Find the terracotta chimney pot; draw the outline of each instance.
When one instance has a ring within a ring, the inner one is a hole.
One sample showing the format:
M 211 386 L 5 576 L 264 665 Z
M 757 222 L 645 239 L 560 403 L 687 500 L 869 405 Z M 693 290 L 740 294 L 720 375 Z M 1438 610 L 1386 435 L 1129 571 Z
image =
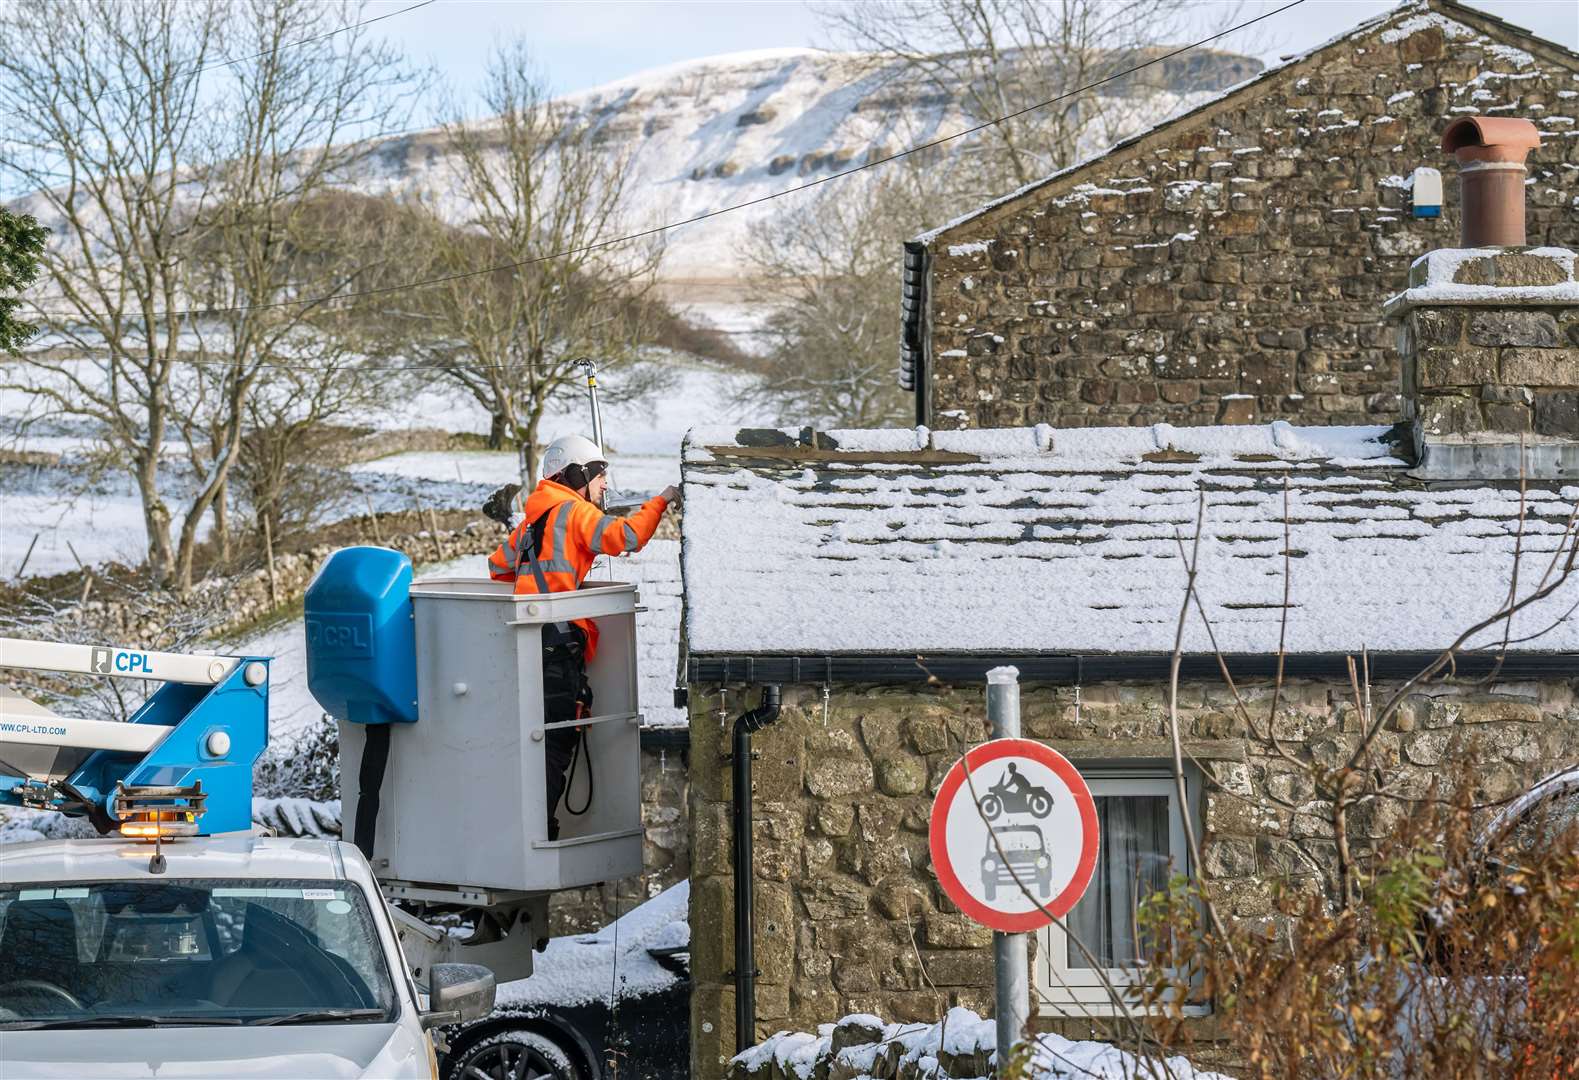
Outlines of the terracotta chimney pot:
M 1461 218 L 1461 247 L 1524 247 L 1526 240 L 1524 179 L 1526 175 L 1525 161 L 1529 151 L 1541 145 L 1538 131 L 1528 119 L 1466 115 L 1452 122 L 1442 135 L 1441 150 L 1453 153 L 1460 166 Z

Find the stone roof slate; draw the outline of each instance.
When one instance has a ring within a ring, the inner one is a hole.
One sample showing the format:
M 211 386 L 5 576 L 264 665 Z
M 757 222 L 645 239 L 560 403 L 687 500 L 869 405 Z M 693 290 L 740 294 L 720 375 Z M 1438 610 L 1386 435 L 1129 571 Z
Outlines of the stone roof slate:
M 1390 427 L 1295 427 L 1281 421 L 1257 427 L 1054 429 L 1046 427 L 946 432 L 900 429 L 824 433 L 721 429 L 692 431 L 683 457 L 685 633 L 691 655 L 991 653 L 1157 654 L 1171 651 L 1186 578 L 1180 544 L 1189 545 L 1204 506 L 1198 590 L 1224 653 L 1275 653 L 1283 614 L 1286 482 L 1289 565 L 1288 650 L 1293 653 L 1437 650 L 1505 602 L 1517 542 L 1521 588 L 1528 591 L 1547 569 L 1579 503 L 1579 485 L 1529 486 L 1521 535 L 1518 484 L 1427 487 L 1411 479 Z M 1513 651 L 1579 652 L 1579 574 L 1558 591 L 1514 618 Z M 1186 652 L 1211 651 L 1203 622 L 1192 615 L 1185 639 Z M 1471 644 L 1501 643 L 1501 628 Z

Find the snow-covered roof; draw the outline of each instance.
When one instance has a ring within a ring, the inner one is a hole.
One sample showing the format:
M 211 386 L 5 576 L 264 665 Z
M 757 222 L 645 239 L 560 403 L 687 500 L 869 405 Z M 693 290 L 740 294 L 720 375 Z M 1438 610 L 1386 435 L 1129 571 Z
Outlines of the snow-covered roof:
M 807 433 L 722 429 L 692 431 L 684 453 L 683 561 L 686 641 L 691 655 L 999 654 L 1155 654 L 1171 652 L 1186 577 L 1180 544 L 1190 545 L 1200 504 L 1204 503 L 1198 588 L 1224 652 L 1276 652 L 1283 609 L 1285 480 L 1291 573 L 1287 642 L 1292 653 L 1429 650 L 1444 647 L 1468 625 L 1499 610 L 1507 594 L 1521 512 L 1517 485 L 1430 487 L 1411 479 L 1385 427 L 1295 427 L 1281 421 L 1266 426 L 1055 429 L 1046 427 L 930 433 L 923 429 Z M 1529 486 L 1519 561 L 1524 591 L 1545 571 L 1579 496 L 1579 485 Z M 1574 580 L 1513 620 L 1515 651 L 1579 651 L 1579 580 Z M 1211 648 L 1200 619 L 1191 617 L 1185 650 L 1202 654 Z
M 1526 29 L 1453 0 L 1405 0 L 1392 9 L 1365 20 L 1310 49 L 1288 57 L 1253 76 L 1201 101 L 1195 101 L 1154 125 L 1117 141 L 1106 149 L 1008 193 L 912 239 L 928 247 L 955 230 L 1025 196 L 1083 172 L 1091 166 L 1163 130 L 1220 109 L 1248 93 L 1252 93 L 1288 75 L 1289 71 L 1331 48 L 1390 24 L 1383 40 L 1397 41 L 1431 25 L 1440 28 L 1446 36 L 1456 38 L 1479 36 L 1480 31 L 1458 19 L 1491 24 L 1507 36 L 1524 38 L 1567 60 L 1579 62 L 1579 55 Z M 1502 45 L 1503 57 L 1516 63 L 1533 61 L 1531 54 Z
M 500 984 L 496 999 L 499 1006 L 521 1008 L 537 1005 L 570 1006 L 600 1000 L 608 1001 L 615 992 L 622 998 L 637 997 L 674 986 L 682 978 L 655 958 L 652 952 L 688 948 L 690 939 L 688 916 L 689 881 L 682 881 L 643 903 L 595 933 L 554 938 L 534 961 L 534 973 L 526 979 Z

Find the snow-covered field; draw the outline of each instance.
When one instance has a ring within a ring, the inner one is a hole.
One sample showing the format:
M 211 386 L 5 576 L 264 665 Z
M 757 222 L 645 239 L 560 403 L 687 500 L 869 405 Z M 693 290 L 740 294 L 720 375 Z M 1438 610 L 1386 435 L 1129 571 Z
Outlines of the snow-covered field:
M 63 573 L 112 561 L 135 565 L 146 555 L 146 537 L 140 501 L 126 473 L 97 460 L 92 436 L 47 425 L 24 428 L 0 424 L 0 449 L 61 455 L 59 465 L 0 464 L 0 580 L 16 577 L 26 556 L 26 575 Z M 642 399 L 605 398 L 602 409 L 617 501 L 642 499 L 679 480 L 679 448 L 685 432 L 694 425 L 760 423 L 764 418 L 735 406 L 746 375 L 695 363 L 676 363 L 671 384 Z M 395 455 L 348 469 L 352 481 L 320 509 L 319 524 L 366 513 L 369 501 L 380 514 L 417 507 L 476 508 L 500 484 L 519 479 L 516 453 L 426 452 Z M 475 402 L 434 384 L 395 408 L 354 418 L 356 422 L 387 430 L 419 427 L 478 433 L 487 431 L 488 417 Z M 562 434 L 590 432 L 589 410 L 584 394 L 575 393 L 556 403 L 542 423 L 544 442 Z M 175 445 L 166 449 L 163 488 L 173 510 L 191 481 Z M 617 369 L 602 377 L 606 394 L 618 395 L 621 376 Z M 17 417 L 26 403 L 12 396 L 0 400 Z

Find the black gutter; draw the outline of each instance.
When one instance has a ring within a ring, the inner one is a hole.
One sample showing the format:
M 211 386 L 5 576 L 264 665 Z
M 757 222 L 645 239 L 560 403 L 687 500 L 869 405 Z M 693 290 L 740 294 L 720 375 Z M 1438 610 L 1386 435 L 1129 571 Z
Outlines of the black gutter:
M 983 683 L 988 669 L 1011 664 L 1019 668 L 1021 682 L 1064 684 L 1168 679 L 1172 656 L 1166 653 L 1142 654 L 1057 655 L 1004 653 L 1000 654 L 882 655 L 858 654 L 800 655 L 692 655 L 687 662 L 686 680 L 690 685 L 793 684 L 818 686 L 834 683 L 912 684 L 935 680 L 953 684 Z M 1484 677 L 1496 671 L 1500 678 L 1579 678 L 1579 653 L 1510 653 L 1499 662 L 1493 653 L 1460 653 L 1449 674 L 1462 678 Z M 1347 680 L 1350 655 L 1359 663 L 1358 653 L 1290 654 L 1284 658 L 1284 677 Z M 1433 652 L 1371 653 L 1369 660 L 1373 681 L 1413 677 L 1441 655 Z M 1277 676 L 1277 656 L 1266 654 L 1237 654 L 1224 657 L 1234 679 L 1269 679 Z M 1210 654 L 1189 654 L 1182 657 L 1181 677 L 1194 680 L 1221 678 L 1217 657 Z
M 690 732 L 688 727 L 643 727 L 640 732 L 639 740 L 641 750 L 686 752 L 690 748 Z
M 737 1053 L 749 1049 L 755 1042 L 755 1010 L 754 995 L 756 971 L 754 960 L 754 892 L 752 814 L 752 734 L 777 720 L 780 713 L 780 686 L 764 685 L 760 705 L 737 718 L 733 734 L 732 781 L 733 846 L 736 1037 Z

